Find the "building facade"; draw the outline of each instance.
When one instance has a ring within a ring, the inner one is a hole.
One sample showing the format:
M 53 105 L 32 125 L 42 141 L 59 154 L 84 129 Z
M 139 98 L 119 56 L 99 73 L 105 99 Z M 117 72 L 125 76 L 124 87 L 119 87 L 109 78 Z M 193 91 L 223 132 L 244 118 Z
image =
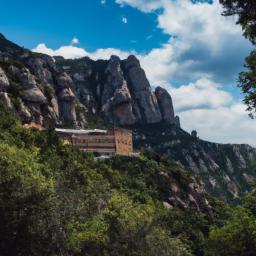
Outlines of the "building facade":
M 131 156 L 133 153 L 133 144 L 132 131 L 124 129 L 118 128 L 114 128 L 107 130 L 80 130 L 58 129 L 55 130 L 60 134 L 74 147 L 76 147 L 83 151 L 97 153 L 101 155 L 114 155 Z

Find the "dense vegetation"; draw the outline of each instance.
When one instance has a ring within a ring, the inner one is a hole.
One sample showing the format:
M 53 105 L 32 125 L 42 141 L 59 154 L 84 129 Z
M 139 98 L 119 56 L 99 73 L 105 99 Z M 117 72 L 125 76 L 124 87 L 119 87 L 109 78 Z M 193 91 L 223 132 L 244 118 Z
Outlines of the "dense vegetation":
M 162 204 L 171 185 L 175 184 L 185 193 L 191 177 L 178 165 L 150 152 L 146 152 L 139 158 L 131 158 L 115 157 L 102 162 L 95 161 L 92 155 L 83 153 L 73 149 L 63 141 L 51 130 L 43 132 L 24 129 L 11 113 L 3 111 L 1 106 L 0 121 L 0 252 L 1 256 L 18 255 L 24 256 L 69 255 L 136 255 L 140 256 L 161 255 L 254 255 L 256 242 L 256 196 L 253 192 L 245 198 L 243 206 L 231 209 L 221 201 L 208 197 L 211 207 L 199 210 L 194 208 L 182 209 L 175 207 L 167 210 Z
M 223 5 L 224 9 L 223 15 L 228 16 L 235 15 L 237 18 L 237 24 L 241 25 L 245 37 L 250 40 L 253 45 L 256 46 L 256 7 L 255 0 L 220 0 L 220 3 Z M 242 90 L 245 95 L 244 101 L 248 107 L 248 111 L 250 112 L 251 117 L 254 117 L 256 113 L 256 85 L 255 87 L 256 81 L 256 53 L 255 48 L 251 53 L 246 59 L 245 65 L 246 71 L 240 73 L 238 81 L 240 86 Z

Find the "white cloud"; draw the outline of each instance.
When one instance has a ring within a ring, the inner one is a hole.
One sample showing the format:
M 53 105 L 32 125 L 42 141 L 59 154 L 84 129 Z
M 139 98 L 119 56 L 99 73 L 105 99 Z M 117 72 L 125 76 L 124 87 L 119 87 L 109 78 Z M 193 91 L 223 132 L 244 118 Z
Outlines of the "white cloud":
M 179 115 L 181 119 L 181 123 L 184 130 L 190 131 L 194 129 L 198 131 L 200 138 L 211 141 L 223 143 L 243 143 L 252 145 L 256 147 L 256 140 L 255 136 L 256 132 L 256 128 L 255 121 L 249 118 L 245 113 L 245 106 L 240 103 L 236 103 L 229 106 L 219 106 L 218 108 L 208 109 L 193 109 L 188 111 L 180 112 Z
M 128 19 L 126 17 L 122 17 L 122 21 L 125 25 L 126 24 L 128 23 Z
M 129 5 L 133 7 L 137 8 L 145 12 L 149 12 L 156 9 L 160 8 L 162 4 L 162 1 L 160 0 L 116 0 L 116 3 L 121 5 L 122 6 Z
M 134 52 L 127 52 L 112 48 L 98 49 L 97 50 L 93 52 L 89 52 L 82 48 L 77 47 L 72 45 L 68 46 L 62 46 L 59 48 L 54 50 L 54 49 L 49 48 L 43 43 L 41 43 L 35 48 L 31 51 L 47 54 L 51 56 L 61 56 L 65 58 L 70 59 L 80 58 L 86 56 L 87 56 L 94 60 L 101 59 L 109 59 L 112 55 L 116 55 L 123 59 L 127 58 L 130 54 L 137 54 Z
M 79 39 L 76 37 L 74 37 L 71 42 L 73 44 L 71 45 L 79 44 Z
M 173 80 L 180 82 L 191 80 L 196 80 L 202 77 L 206 77 L 223 82 L 233 82 L 237 73 L 241 70 L 244 59 L 251 49 L 250 43 L 242 37 L 242 31 L 240 26 L 236 25 L 234 19 L 221 16 L 222 10 L 218 0 L 214 0 L 212 5 L 206 2 L 194 4 L 189 0 L 124 0 L 115 0 L 119 5 L 129 5 L 137 8 L 142 11 L 147 12 L 160 8 L 163 10 L 158 13 L 158 26 L 165 33 L 170 35 L 170 40 L 161 47 L 154 49 L 146 55 L 142 56 L 145 60 L 143 65 L 153 83 L 166 82 Z M 157 72 L 151 72 L 156 68 Z
M 106 0 L 101 0 L 101 4 L 103 5 L 106 4 Z
M 183 85 L 178 88 L 172 88 L 168 90 L 172 96 L 174 100 L 174 104 L 176 111 L 181 111 L 193 109 L 200 109 L 204 108 L 208 109 L 211 108 L 217 108 L 220 106 L 224 106 L 229 105 L 233 100 L 232 96 L 228 92 L 224 91 L 220 85 L 213 82 L 205 78 L 203 78 L 193 83 L 192 82 L 187 85 Z
M 249 118 L 245 110 L 246 109 L 245 105 L 234 99 L 231 94 L 225 91 L 217 84 L 207 79 L 201 79 L 193 83 L 189 83 L 188 85 L 184 85 L 178 88 L 172 88 L 168 90 L 172 95 L 176 112 L 180 116 L 182 128 L 188 131 L 197 130 L 200 138 L 211 141 L 223 143 L 247 143 L 256 146 L 256 136 L 255 138 L 256 130 L 255 121 Z
M 146 38 L 146 40 L 148 40 L 152 39 L 153 35 L 148 35 Z
M 63 56 L 63 57 L 68 59 L 71 58 L 78 58 L 89 55 L 88 54 L 88 52 L 87 52 L 82 48 L 77 47 L 72 45 L 66 46 L 61 46 L 59 49 L 55 50 L 52 49 L 47 47 L 44 43 L 40 43 L 36 48 L 32 49 L 32 51 L 37 52 L 43 53 L 47 54 L 51 56 Z

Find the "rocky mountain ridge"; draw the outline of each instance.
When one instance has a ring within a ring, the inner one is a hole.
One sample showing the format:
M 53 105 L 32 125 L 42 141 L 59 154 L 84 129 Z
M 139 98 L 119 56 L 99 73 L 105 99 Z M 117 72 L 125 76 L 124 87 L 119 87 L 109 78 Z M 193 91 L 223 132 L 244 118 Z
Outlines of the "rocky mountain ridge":
M 191 135 L 183 130 L 167 124 L 155 124 L 151 125 L 134 127 L 134 146 L 138 149 L 144 148 L 153 150 L 160 154 L 176 161 L 191 171 L 196 176 L 200 177 L 204 187 L 209 194 L 219 197 L 230 202 L 234 202 L 251 189 L 251 185 L 255 181 L 256 175 L 256 149 L 246 144 L 226 144 L 214 143 L 202 140 L 197 137 Z
M 165 122 L 173 124 L 177 123 L 174 113 L 172 101 L 171 97 L 165 89 L 159 87 L 153 92 L 147 79 L 145 73 L 136 57 L 132 55 L 125 60 L 120 60 L 118 56 L 113 56 L 107 61 L 100 60 L 94 61 L 88 58 L 84 58 L 76 60 L 66 60 L 60 57 L 55 58 L 41 54 L 33 53 L 14 44 L 6 39 L 1 34 L 0 39 L 0 87 L 2 98 L 10 107 L 12 102 L 11 98 L 15 95 L 15 104 L 13 104 L 20 116 L 23 123 L 29 123 L 33 122 L 43 126 L 54 125 L 80 127 L 85 127 L 89 124 L 86 119 L 86 113 L 90 113 L 101 115 L 108 122 L 117 125 L 126 126 L 124 125 L 147 124 Z
M 59 57 L 52 57 L 42 54 L 34 53 L 7 40 L 4 36 L 0 35 L 0 98 L 3 103 L 17 113 L 24 125 L 32 123 L 46 127 L 52 126 L 84 128 L 89 128 L 116 125 L 131 128 L 134 132 L 134 144 L 137 149 L 152 149 L 178 162 L 200 178 L 205 189 L 212 194 L 230 201 L 234 201 L 250 189 L 250 184 L 256 179 L 256 149 L 246 145 L 226 145 L 208 142 L 198 139 L 194 131 L 193 136 L 180 129 L 179 118 L 175 115 L 171 95 L 163 88 L 159 87 L 152 91 L 144 71 L 141 67 L 139 62 L 135 56 L 129 56 L 125 61 L 116 56 L 112 56 L 109 60 L 92 60 L 87 57 L 72 60 Z

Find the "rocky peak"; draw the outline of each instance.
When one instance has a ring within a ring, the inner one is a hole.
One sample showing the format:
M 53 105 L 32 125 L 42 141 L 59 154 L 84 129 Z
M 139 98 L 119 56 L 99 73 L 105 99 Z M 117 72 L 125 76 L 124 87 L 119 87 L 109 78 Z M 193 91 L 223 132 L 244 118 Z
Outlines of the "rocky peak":
M 28 102 L 44 105 L 49 109 L 47 111 L 41 111 L 37 106 L 37 110 L 42 117 L 47 116 L 50 109 L 54 110 L 54 123 L 60 123 L 63 121 L 70 126 L 74 125 L 78 122 L 82 127 L 87 124 L 86 117 L 88 110 L 97 115 L 102 114 L 106 121 L 124 126 L 142 124 L 152 124 L 162 122 L 162 121 L 174 124 L 174 113 L 171 98 L 166 90 L 158 88 L 154 93 L 144 71 L 139 61 L 133 54 L 124 60 L 114 55 L 107 61 L 103 60 L 93 61 L 87 57 L 70 61 L 60 57 L 53 58 L 43 54 L 33 53 L 9 41 L 1 35 L 0 38 L 0 51 L 4 54 L 0 61 L 0 68 L 2 63 L 5 71 L 23 88 L 20 97 L 26 107 L 28 107 L 28 112 L 34 112 L 29 110 L 33 106 Z M 1 74 L 1 88 L 6 87 L 8 83 L 2 71 Z M 77 112 L 79 108 L 79 116 Z M 81 117 L 81 121 L 77 119 Z
M 27 50 L 10 41 L 6 39 L 4 35 L 0 33 L 0 51 L 6 56 L 11 56 L 17 54 L 19 54 L 19 57 L 23 55 Z
M 135 123 L 135 118 L 132 109 L 132 100 L 130 92 L 128 88 L 127 83 L 124 78 L 123 72 L 121 68 L 121 61 L 119 57 L 115 56 L 111 56 L 105 71 L 106 81 L 104 85 L 101 99 L 102 103 L 102 110 L 110 121 L 124 125 L 131 125 Z
M 146 76 L 145 71 L 141 68 L 139 60 L 134 55 L 130 55 L 126 60 L 121 61 L 119 57 L 112 55 L 106 66 L 104 73 L 104 80 L 105 82 L 102 87 L 101 100 L 101 109 L 109 121 L 117 124 L 124 125 L 144 124 L 151 123 L 157 123 L 162 121 L 166 121 L 174 124 L 174 116 L 171 97 L 167 97 L 167 90 L 163 96 L 164 97 L 159 97 L 159 102 L 156 96 L 151 90 L 150 84 Z M 169 110 L 165 108 L 172 108 Z M 159 109 L 161 104 L 161 110 Z
M 167 91 L 167 90 L 161 87 L 157 87 L 155 92 L 156 96 L 159 106 L 162 116 L 162 118 L 165 122 L 174 124 L 175 122 L 175 117 L 173 105 L 172 99 L 170 95 Z
M 126 70 L 128 70 L 132 68 L 139 68 L 141 67 L 140 64 L 139 60 L 137 59 L 135 55 L 131 55 L 125 60 L 124 61 L 124 65 Z

